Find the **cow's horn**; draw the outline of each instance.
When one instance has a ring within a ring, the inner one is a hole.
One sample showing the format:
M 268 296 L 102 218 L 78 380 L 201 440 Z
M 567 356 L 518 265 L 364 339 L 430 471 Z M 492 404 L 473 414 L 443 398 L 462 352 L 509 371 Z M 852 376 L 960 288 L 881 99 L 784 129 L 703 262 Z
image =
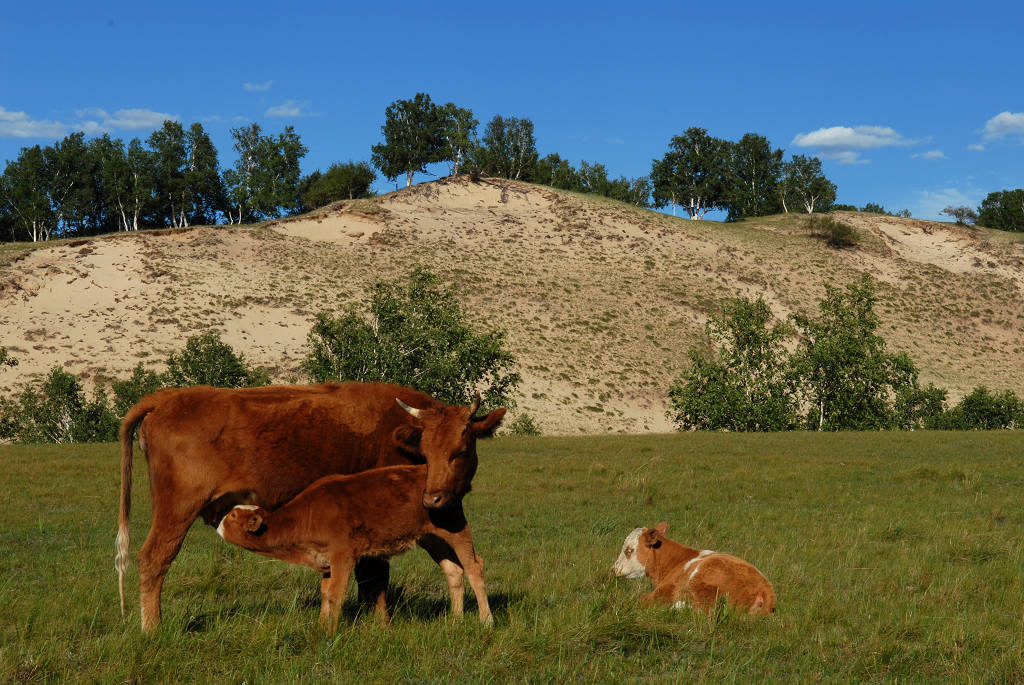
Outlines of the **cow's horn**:
M 398 405 L 412 416 L 416 418 L 421 418 L 422 416 L 423 410 L 411 407 L 405 403 L 399 398 L 395 398 Z
M 477 390 L 474 401 L 470 406 L 470 413 L 469 411 L 470 416 L 473 416 L 479 408 L 481 403 L 481 397 L 479 392 Z

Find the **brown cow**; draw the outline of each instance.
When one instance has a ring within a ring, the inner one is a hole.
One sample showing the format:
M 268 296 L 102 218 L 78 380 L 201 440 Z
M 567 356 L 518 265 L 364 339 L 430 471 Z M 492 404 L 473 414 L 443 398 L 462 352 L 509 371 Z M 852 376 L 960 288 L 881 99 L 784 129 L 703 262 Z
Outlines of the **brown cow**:
M 224 539 L 263 555 L 312 568 L 322 573 L 320 622 L 331 632 L 335 631 L 351 573 L 358 559 L 366 556 L 384 558 L 406 551 L 416 544 L 424 548 L 441 567 L 448 580 L 453 615 L 462 615 L 464 590 L 463 575 L 467 576 L 476 595 L 481 623 L 493 624 L 485 590 L 481 560 L 476 554 L 461 503 L 461 495 L 469 490 L 471 473 L 463 473 L 453 504 L 444 510 L 426 509 L 419 500 L 427 479 L 427 465 L 381 467 L 351 475 L 332 475 L 319 479 L 273 513 L 254 505 L 238 505 L 222 518 L 217 530 Z M 387 621 L 387 612 L 378 606 L 382 620 Z
M 654 591 L 644 596 L 641 601 L 645 604 L 664 603 L 679 608 L 688 604 L 707 613 L 722 599 L 752 614 L 766 614 L 774 612 L 776 600 L 772 585 L 756 568 L 744 560 L 734 556 L 709 550 L 700 551 L 680 544 L 664 536 L 669 523 L 663 522 L 652 528 L 636 528 L 626 538 L 619 556 L 611 569 L 614 574 L 621 577 L 636 578 L 648 575 L 655 586 Z
M 396 385 L 351 383 L 308 386 L 275 386 L 245 389 L 222 389 L 203 386 L 159 391 L 143 398 L 126 414 L 121 425 L 122 463 L 121 499 L 116 561 L 122 610 L 124 614 L 124 574 L 128 563 L 132 462 L 132 437 L 137 426 L 139 442 L 147 457 L 153 516 L 148 536 L 139 553 L 140 595 L 143 630 L 153 629 L 160 620 L 160 598 L 164 577 L 190 526 L 200 516 L 213 526 L 237 503 L 254 503 L 272 510 L 292 498 L 315 480 L 328 474 L 353 473 L 382 466 L 426 462 L 428 469 L 422 503 L 427 508 L 442 509 L 455 501 L 450 481 L 461 468 L 473 472 L 477 468 L 476 438 L 492 435 L 506 412 L 500 408 L 481 418 L 474 417 L 480 398 L 471 406 L 449 406 L 422 393 Z M 357 569 L 361 597 L 382 607 L 387 580 L 387 562 L 364 560 Z

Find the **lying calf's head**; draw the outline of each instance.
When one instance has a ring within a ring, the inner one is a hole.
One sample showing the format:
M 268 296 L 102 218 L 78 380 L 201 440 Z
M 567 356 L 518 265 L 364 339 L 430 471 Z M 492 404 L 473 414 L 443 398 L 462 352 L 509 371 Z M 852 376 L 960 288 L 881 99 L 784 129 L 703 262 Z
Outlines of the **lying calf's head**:
M 218 534 L 223 538 L 236 537 L 242 533 L 249 533 L 258 534 L 264 529 L 263 521 L 268 512 L 261 507 L 254 505 L 235 505 L 222 519 L 217 529 Z
M 630 532 L 623 544 L 620 554 L 612 568 L 612 573 L 618 577 L 635 578 L 643 577 L 654 550 L 661 545 L 661 537 L 668 528 L 667 522 L 663 522 L 651 529 L 639 527 Z

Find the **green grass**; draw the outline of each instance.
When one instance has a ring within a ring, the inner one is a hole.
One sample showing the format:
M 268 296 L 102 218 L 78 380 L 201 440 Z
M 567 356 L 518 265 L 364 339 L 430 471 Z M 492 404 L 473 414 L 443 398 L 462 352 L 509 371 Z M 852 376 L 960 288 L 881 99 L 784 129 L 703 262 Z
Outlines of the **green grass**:
M 485 568 L 496 625 L 490 632 L 478 624 L 471 592 L 463 621 L 448 617 L 444 576 L 420 550 L 393 560 L 392 625 L 385 629 L 349 602 L 338 635 L 328 638 L 315 625 L 319 603 L 317 574 L 227 546 L 209 528 L 197 523 L 167 578 L 163 624 L 152 636 L 139 634 L 136 564 L 129 569 L 129 618 L 120 618 L 113 561 L 119 469 L 115 445 L 43 447 L 0 446 L 5 500 L 0 518 L 0 676 L 6 682 L 520 682 L 1018 682 L 1024 679 L 1024 561 L 1020 543 L 1024 517 L 1024 437 L 1019 433 L 862 433 L 793 435 L 692 434 L 579 438 L 501 438 L 481 444 L 481 467 L 465 506 Z M 776 585 L 778 613 L 761 621 L 724 611 L 710 618 L 690 612 L 638 606 L 650 581 L 613 579 L 608 571 L 628 530 L 669 520 L 669 536 L 695 546 L 731 552 L 752 561 Z M 132 549 L 136 553 L 148 527 L 148 484 L 143 459 L 137 457 Z

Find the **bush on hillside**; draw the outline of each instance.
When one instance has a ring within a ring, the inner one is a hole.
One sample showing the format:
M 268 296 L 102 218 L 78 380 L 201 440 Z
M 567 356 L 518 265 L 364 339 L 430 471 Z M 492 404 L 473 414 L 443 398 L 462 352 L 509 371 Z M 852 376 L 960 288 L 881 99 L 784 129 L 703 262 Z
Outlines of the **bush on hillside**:
M 531 415 L 524 412 L 516 417 L 508 427 L 511 434 L 519 436 L 537 436 L 541 435 L 541 430 Z
M 786 430 L 800 426 L 813 431 L 907 429 L 940 427 L 947 392 L 932 386 L 920 388 L 917 369 L 907 355 L 887 352 L 884 340 L 876 333 L 879 320 L 874 311 L 875 289 L 867 276 L 843 290 L 826 285 L 827 295 L 819 304 L 820 314 L 816 319 L 801 314 L 791 318 L 799 337 L 794 352 L 788 352 L 785 343 L 786 327 L 772 323 L 771 313 L 764 301 L 737 300 L 727 305 L 720 316 L 712 316 L 707 329 L 718 350 L 716 358 L 710 358 L 692 349 L 691 366 L 669 390 L 669 416 L 680 429 L 755 431 Z
M 113 410 L 117 416 L 124 416 L 142 397 L 159 389 L 164 386 L 164 381 L 160 374 L 145 368 L 141 362 L 135 367 L 132 374 L 127 380 L 112 381 L 113 401 Z
M 826 215 L 817 215 L 807 218 L 807 225 L 812 235 L 824 239 L 829 246 L 836 248 L 844 248 L 853 247 L 859 243 L 859 236 L 856 230 L 851 226 Z
M 185 387 L 195 385 L 208 385 L 228 388 L 251 387 L 269 384 L 269 375 L 266 370 L 249 366 L 242 355 L 220 340 L 219 335 L 213 332 L 189 338 L 184 349 L 180 354 L 171 354 L 167 361 L 167 370 L 162 379 L 162 385 L 173 387 Z
M 158 374 L 139 364 L 128 379 L 112 382 L 112 399 L 103 387 L 97 387 L 92 397 L 87 398 L 80 381 L 59 367 L 53 367 L 46 378 L 37 384 L 27 384 L 15 399 L 0 398 L 0 439 L 23 443 L 66 443 L 115 441 L 118 437 L 120 418 L 143 396 L 163 387 L 179 387 L 197 384 L 207 384 L 222 387 L 246 387 L 268 384 L 269 376 L 265 370 L 252 368 L 246 364 L 243 356 L 236 353 L 214 333 L 188 338 L 184 350 L 169 357 L 167 374 Z
M 706 326 L 707 334 L 718 347 L 717 357 L 711 358 L 696 350 L 690 352 L 691 366 L 668 391 L 670 408 L 668 414 L 682 430 L 771 431 L 787 430 L 796 426 L 797 406 L 792 386 L 787 376 L 784 337 L 789 328 L 772 322 L 771 311 L 762 298 L 755 301 L 737 299 L 726 304 L 721 315 L 713 315 Z
M 513 394 L 520 380 L 512 354 L 505 348 L 505 332 L 495 329 L 478 332 L 473 329 L 455 291 L 442 285 L 438 277 L 425 268 L 416 268 L 406 281 L 379 282 L 374 285 L 362 311 L 353 308 L 337 316 L 320 312 L 308 337 L 311 350 L 302 365 L 311 382 L 354 380 L 388 382 L 415 388 L 449 404 L 467 404 L 478 389 L 482 393 L 484 405 L 490 407 L 515 407 Z
M 0 399 L 0 438 L 20 443 L 68 443 L 113 441 L 117 436 L 119 420 L 109 406 L 109 400 L 102 388 L 97 389 L 91 400 L 87 398 L 79 380 L 56 365 L 36 388 L 26 386 L 16 400 Z
M 952 430 L 982 430 L 1019 429 L 1024 427 L 1024 403 L 1011 389 L 998 393 L 993 393 L 984 386 L 979 386 L 966 396 L 954 407 L 938 418 L 934 427 Z

